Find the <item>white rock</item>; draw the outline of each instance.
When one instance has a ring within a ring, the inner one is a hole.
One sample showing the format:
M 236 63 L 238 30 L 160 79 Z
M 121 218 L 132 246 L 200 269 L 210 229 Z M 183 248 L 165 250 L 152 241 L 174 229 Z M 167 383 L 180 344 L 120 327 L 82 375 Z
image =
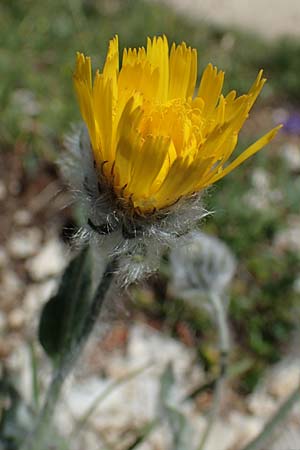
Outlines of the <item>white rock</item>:
M 269 450 L 298 450 L 300 441 L 300 432 L 299 423 L 297 424 L 287 424 L 284 428 L 280 427 L 280 433 L 276 436 L 276 440 L 269 448 Z
M 25 294 L 23 301 L 24 310 L 26 317 L 26 321 L 32 320 L 32 318 L 36 318 L 41 309 L 41 305 L 51 297 L 56 291 L 58 282 L 54 279 L 51 279 L 39 284 L 33 284 L 28 287 Z
M 2 299 L 6 301 L 12 300 L 15 301 L 17 297 L 21 294 L 23 288 L 23 284 L 19 277 L 12 270 L 8 269 L 8 270 L 3 271 L 1 278 L 1 280 L 0 300 Z
M 89 378 L 73 385 L 66 394 L 65 399 L 72 416 L 78 420 L 86 413 L 95 400 L 105 389 L 108 386 L 109 382 L 100 378 L 94 377 L 89 377 Z
M 81 450 L 85 449 L 92 450 L 97 450 L 106 448 L 105 443 L 101 439 L 98 434 L 92 431 L 88 430 L 84 430 L 82 434 L 82 436 L 78 435 L 76 437 L 76 441 L 72 443 L 72 450 Z
M 300 147 L 297 145 L 293 143 L 286 143 L 283 147 L 280 152 L 280 154 L 287 166 L 291 171 L 298 171 L 300 168 Z
M 250 412 L 258 417 L 266 418 L 275 412 L 277 404 L 275 400 L 265 391 L 264 387 L 260 388 L 262 389 L 257 389 L 253 394 L 249 396 L 247 403 L 248 403 L 248 408 Z
M 283 196 L 282 192 L 278 189 L 271 189 L 271 181 L 270 174 L 262 168 L 258 168 L 253 171 L 252 176 L 252 188 L 249 189 L 243 197 L 243 200 L 246 205 L 250 205 L 254 209 L 259 210 L 263 210 L 272 207 L 272 205 L 276 205 L 283 200 Z
M 300 221 L 298 217 L 291 217 L 288 224 L 287 228 L 280 231 L 275 235 L 274 240 L 274 245 L 278 250 L 285 251 L 289 250 L 294 251 L 300 251 Z
M 286 397 L 299 385 L 300 373 L 300 361 L 298 359 L 290 361 L 286 360 L 277 365 L 272 371 L 272 376 L 268 377 L 267 386 L 268 390 L 272 395 L 282 399 Z
M 32 213 L 27 209 L 20 209 L 15 212 L 13 219 L 15 223 L 16 224 L 22 226 L 26 226 L 30 224 L 32 220 Z
M 270 176 L 268 172 L 261 168 L 256 168 L 258 169 L 254 169 L 251 176 L 251 180 L 253 185 L 256 189 L 264 191 L 269 190 L 270 186 Z
M 233 446 L 236 441 L 237 437 L 237 431 L 234 426 L 231 426 L 229 422 L 218 419 L 214 425 L 212 431 L 209 436 L 206 443 L 204 450 L 228 450 Z
M 10 238 L 8 242 L 8 250 L 12 257 L 17 258 L 27 258 L 36 254 L 40 247 L 42 237 L 42 233 L 40 229 L 36 227 L 32 228 L 25 228 L 21 231 L 15 232 Z
M 172 443 L 171 439 L 170 430 L 166 425 L 167 424 L 161 424 L 161 425 L 152 431 L 150 435 L 146 440 L 146 441 L 139 445 L 139 446 L 138 450 L 151 450 L 155 449 L 159 450 L 168 449 L 172 448 Z
M 230 423 L 236 433 L 236 441 L 239 445 L 238 448 L 242 448 L 259 434 L 262 429 L 264 425 L 264 420 L 261 418 L 242 414 L 236 411 L 230 412 Z
M 67 263 L 66 250 L 61 242 L 57 238 L 53 238 L 48 241 L 37 255 L 27 261 L 26 267 L 30 275 L 34 280 L 39 281 L 44 279 L 50 277 L 61 274 Z
M 265 192 L 261 192 L 257 190 L 252 188 L 247 192 L 245 194 L 242 198 L 243 202 L 247 207 L 249 206 L 254 209 L 257 210 L 264 210 L 268 208 L 269 208 L 269 200 Z
M 119 447 L 118 436 L 134 427 L 140 427 L 157 416 L 159 402 L 160 382 L 161 376 L 168 362 L 172 361 L 175 375 L 174 395 L 171 400 L 176 406 L 188 389 L 192 379 L 196 373 L 200 384 L 203 379 L 203 373 L 195 364 L 195 352 L 173 339 L 143 324 L 132 325 L 129 335 L 126 355 L 119 351 L 110 352 L 105 358 L 105 367 L 108 377 L 104 379 L 99 378 L 94 375 L 71 385 L 65 391 L 63 404 L 65 413 L 78 418 L 84 414 L 95 400 L 110 388 L 111 384 L 121 377 L 135 373 L 132 377 L 113 389 L 98 405 L 89 420 L 90 427 L 102 434 L 109 434 L 112 441 L 116 440 Z M 154 448 L 170 448 L 170 439 L 169 432 L 162 423 L 159 429 L 152 433 L 141 448 L 147 450 Z M 193 408 L 189 408 L 188 414 L 194 414 Z M 202 419 L 203 425 L 202 430 L 206 421 Z M 64 413 L 61 408 L 60 414 Z M 66 424 L 69 419 L 65 418 Z M 142 369 L 137 373 L 137 369 Z
M 160 0 L 181 14 L 190 18 L 196 23 L 203 21 L 208 24 L 213 24 L 222 29 L 238 29 L 254 32 L 257 36 L 262 35 L 266 38 L 271 39 L 278 38 L 284 36 L 295 36 L 298 40 L 300 33 L 299 26 L 300 6 L 298 0 L 290 0 L 287 2 L 288 8 L 281 0 L 275 0 L 270 3 L 270 0 L 252 0 L 251 2 L 236 0 L 170 0 Z M 260 14 L 256 14 L 259 8 Z M 269 8 L 271 4 L 274 8 Z M 147 0 L 152 2 L 155 0 Z M 281 123 L 276 121 L 275 123 Z
M 180 342 L 172 338 L 167 336 L 162 333 L 143 324 L 137 324 L 132 327 L 128 344 L 128 357 L 133 361 L 139 361 L 140 364 L 152 362 L 157 368 L 157 372 L 160 373 L 162 368 L 164 368 L 168 362 L 173 361 L 175 374 L 179 377 L 185 376 L 186 371 L 190 369 L 196 356 L 195 351 L 186 347 Z
M 9 370 L 17 374 L 18 378 L 18 389 L 22 396 L 30 403 L 32 402 L 32 365 L 29 344 L 26 342 L 19 341 L 14 347 L 14 351 L 12 351 L 7 361 L 7 365 Z
M 20 308 L 15 308 L 17 309 L 12 310 L 8 315 L 7 323 L 10 328 L 16 330 L 22 327 L 23 324 L 25 319 L 24 310 Z

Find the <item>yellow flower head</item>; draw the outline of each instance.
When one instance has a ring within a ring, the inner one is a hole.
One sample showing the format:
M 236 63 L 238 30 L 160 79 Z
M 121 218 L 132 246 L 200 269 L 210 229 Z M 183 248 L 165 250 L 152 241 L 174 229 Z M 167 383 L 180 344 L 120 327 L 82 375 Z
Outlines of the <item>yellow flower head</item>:
M 247 94 L 238 97 L 234 90 L 224 97 L 221 92 L 225 73 L 209 64 L 204 71 L 199 88 L 195 91 L 197 76 L 197 51 L 183 43 L 177 46 L 173 43 L 170 50 L 166 36 L 148 38 L 146 48 L 124 49 L 121 68 L 119 64 L 118 36 L 110 42 L 103 72 L 97 71 L 93 80 L 90 58 L 78 52 L 74 81 L 82 116 L 87 126 L 97 173 L 100 182 L 109 188 L 124 207 L 141 216 L 146 216 L 155 211 L 169 207 L 180 199 L 201 191 L 208 186 L 222 178 L 268 143 L 276 135 L 280 125 L 267 133 L 232 161 L 228 162 L 237 144 L 238 134 L 265 82 L 261 71 Z

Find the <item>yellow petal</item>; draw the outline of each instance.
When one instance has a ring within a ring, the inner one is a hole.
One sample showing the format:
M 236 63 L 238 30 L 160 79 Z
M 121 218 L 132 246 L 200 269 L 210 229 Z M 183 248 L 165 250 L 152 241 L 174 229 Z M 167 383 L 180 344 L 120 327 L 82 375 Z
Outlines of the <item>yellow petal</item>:
M 92 100 L 92 86 L 91 63 L 91 59 L 78 52 L 77 54 L 76 65 L 75 71 L 73 75 L 73 80 L 75 89 L 77 96 L 78 101 L 80 108 L 81 114 L 88 128 L 92 145 L 92 147 L 97 147 L 98 143 L 95 122 Z
M 117 75 L 119 71 L 119 63 L 118 36 L 116 35 L 113 39 L 109 41 L 109 46 L 103 70 L 103 74 L 105 78 L 114 79 Z
M 162 208 L 163 205 L 168 206 L 177 201 L 181 197 L 193 193 L 197 182 L 204 172 L 211 166 L 212 162 L 210 158 L 204 161 L 200 167 L 198 163 L 189 164 L 188 159 L 181 158 L 177 158 L 172 165 L 165 179 L 155 197 L 156 199 L 156 204 L 158 208 Z
M 213 67 L 212 64 L 209 64 L 204 71 L 201 80 L 197 96 L 202 98 L 204 100 L 205 104 L 203 113 L 207 116 L 211 114 L 216 106 L 218 100 L 222 90 L 224 79 L 224 72 L 220 71 L 218 72 L 216 67 Z
M 166 101 L 168 93 L 169 79 L 169 53 L 168 42 L 166 36 L 154 37 L 152 41 L 149 37 L 147 40 L 147 58 L 151 65 L 153 69 L 158 69 L 159 77 L 156 94 L 156 99 L 162 102 Z
M 139 135 L 136 130 L 141 117 L 141 110 L 138 101 L 135 97 L 131 97 L 125 106 L 118 124 L 115 140 L 116 140 L 115 164 L 114 168 L 115 176 L 114 182 L 117 189 L 122 189 L 130 180 L 131 172 L 135 157 L 138 152 L 141 145 L 141 140 Z
M 113 100 L 117 101 L 117 79 L 119 71 L 119 60 L 118 37 L 117 35 L 109 42 L 109 46 L 103 70 L 103 75 L 107 80 L 111 80 L 112 94 Z
M 262 79 L 263 71 L 264 70 L 260 70 L 255 81 L 251 87 L 248 94 L 251 98 L 251 101 L 249 106 L 249 110 L 251 109 L 258 96 L 262 89 L 267 79 L 263 78 Z
M 214 176 L 209 180 L 209 185 L 221 179 L 241 164 L 247 159 L 253 155 L 261 149 L 271 141 L 276 135 L 280 128 L 282 128 L 282 125 L 279 125 L 267 133 L 254 143 L 250 146 L 240 155 L 231 163 L 227 167 L 220 169 L 219 173 Z
M 144 63 L 138 62 L 133 63 L 135 64 L 128 64 L 123 67 L 120 72 L 118 79 L 118 90 L 121 96 L 126 91 L 129 97 L 134 91 L 142 92 L 146 99 L 151 99 L 156 96 L 159 76 L 159 72 L 158 69 L 152 70 L 150 63 L 146 60 Z
M 73 79 L 77 81 L 81 81 L 85 83 L 90 91 L 91 91 L 92 87 L 92 83 L 91 64 L 91 58 L 89 57 L 85 57 L 84 53 L 77 52 L 76 57 L 76 66 L 75 71 L 73 75 Z
M 94 114 L 101 143 L 101 148 L 99 149 L 103 161 L 112 161 L 114 157 L 114 152 L 112 146 L 112 137 L 113 103 L 113 81 L 110 79 L 105 79 L 103 75 L 97 72 L 95 77 L 93 89 L 93 104 Z
M 196 49 L 192 49 L 184 43 L 177 46 L 173 42 L 170 55 L 170 78 L 168 99 L 179 98 L 184 98 L 191 97 L 194 92 L 197 75 L 197 54 Z
M 168 151 L 168 147 L 170 146 L 170 139 L 162 136 L 149 136 L 145 140 L 139 152 L 136 153 L 133 163 L 131 177 L 127 190 L 133 194 L 133 202 L 138 205 L 141 199 L 149 197 L 152 186 L 161 170 Z

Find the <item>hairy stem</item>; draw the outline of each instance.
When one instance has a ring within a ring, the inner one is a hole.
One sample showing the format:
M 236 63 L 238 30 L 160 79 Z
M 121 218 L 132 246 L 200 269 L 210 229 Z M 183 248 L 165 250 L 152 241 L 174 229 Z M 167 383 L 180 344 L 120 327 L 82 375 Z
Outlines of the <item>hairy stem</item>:
M 117 260 L 114 259 L 107 264 L 105 271 L 94 296 L 89 309 L 78 334 L 72 337 L 71 350 L 62 354 L 59 360 L 57 368 L 54 372 L 50 385 L 47 392 L 44 404 L 39 416 L 37 424 L 34 430 L 21 448 L 21 450 L 47 450 L 47 445 L 46 443 L 49 429 L 54 412 L 59 399 L 63 384 L 67 377 L 74 367 L 97 321 L 106 296 L 112 283 L 115 270 L 117 266 Z
M 226 377 L 227 369 L 228 356 L 230 348 L 230 335 L 223 301 L 217 293 L 211 292 L 210 296 L 210 300 L 213 307 L 216 318 L 219 335 L 220 361 L 220 373 L 218 378 L 215 383 L 213 402 L 209 416 L 207 425 L 197 450 L 203 450 L 208 439 L 218 414 L 220 404 L 223 385 L 225 377 Z

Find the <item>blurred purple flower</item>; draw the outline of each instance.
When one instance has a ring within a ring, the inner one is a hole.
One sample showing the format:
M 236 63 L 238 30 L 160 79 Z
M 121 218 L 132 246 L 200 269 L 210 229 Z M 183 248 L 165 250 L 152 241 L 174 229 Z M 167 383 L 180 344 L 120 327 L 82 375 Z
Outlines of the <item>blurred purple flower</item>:
M 284 127 L 283 130 L 287 133 L 300 135 L 300 113 L 298 112 L 293 112 L 295 113 L 291 113 L 288 117 L 283 123 Z

